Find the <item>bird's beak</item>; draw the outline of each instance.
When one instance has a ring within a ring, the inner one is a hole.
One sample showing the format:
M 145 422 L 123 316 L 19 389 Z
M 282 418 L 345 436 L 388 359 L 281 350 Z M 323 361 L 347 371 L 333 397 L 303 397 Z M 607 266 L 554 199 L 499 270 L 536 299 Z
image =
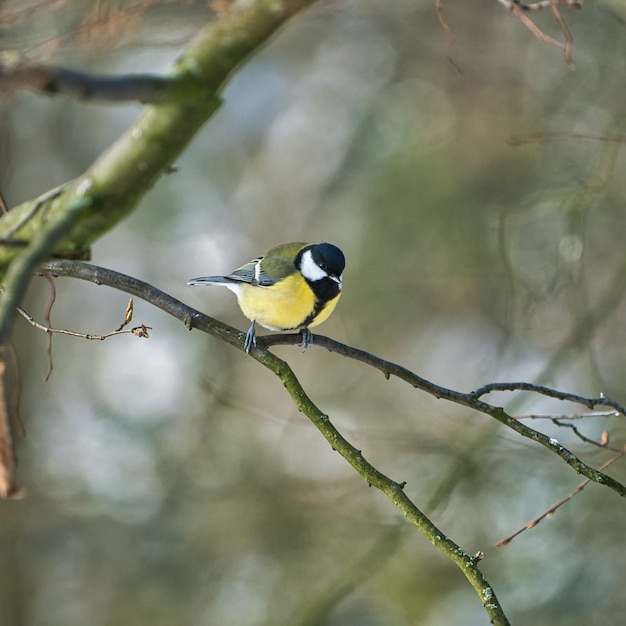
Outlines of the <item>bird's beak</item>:
M 329 273 L 329 278 L 334 281 L 341 286 L 342 284 L 342 275 L 337 276 L 335 275 L 330 275 Z

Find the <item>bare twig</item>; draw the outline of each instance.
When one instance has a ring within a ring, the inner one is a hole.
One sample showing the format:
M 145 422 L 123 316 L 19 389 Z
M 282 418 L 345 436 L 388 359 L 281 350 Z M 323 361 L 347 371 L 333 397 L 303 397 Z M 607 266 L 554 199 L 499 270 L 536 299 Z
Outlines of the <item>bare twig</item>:
M 44 315 L 44 320 L 47 327 L 52 328 L 51 315 L 54 304 L 56 300 L 56 288 L 53 280 L 49 274 L 45 274 L 44 276 L 47 280 L 51 291 L 49 300 Z M 52 343 L 53 333 L 47 333 L 47 340 L 46 351 L 48 362 L 48 370 L 43 380 L 47 382 L 52 374 L 53 368 Z
M 47 258 L 50 252 L 70 230 L 75 223 L 91 206 L 91 199 L 78 195 L 64 207 L 64 210 L 55 215 L 33 238 L 31 242 L 19 256 L 13 260 L 5 276 L 5 288 L 0 294 L 0 343 L 5 343 L 12 329 L 18 304 L 22 301 L 33 273 L 38 265 Z
M 565 45 L 558 41 L 547 35 L 529 18 L 525 14 L 518 4 L 513 3 L 510 9 L 513 14 L 527 27 L 536 38 L 543 42 L 553 46 L 561 50 L 565 50 Z
M 558 5 L 578 9 L 582 8 L 583 0 L 542 0 L 537 2 L 525 3 L 518 0 L 498 0 L 503 5 L 521 21 L 531 32 L 537 39 L 564 51 L 565 60 L 569 67 L 573 67 L 572 51 L 573 41 L 571 34 L 567 25 L 560 13 Z M 525 15 L 525 11 L 537 10 L 549 7 L 559 26 L 564 37 L 565 43 L 560 42 L 545 34 L 530 18 Z
M 33 217 L 44 204 L 59 196 L 65 186 L 61 185 L 46 192 L 37 198 L 33 203 L 31 208 L 21 218 L 21 219 L 9 228 L 0 234 L 0 244 L 4 245 L 8 243 L 11 237 L 33 218 Z M 6 206 L 3 200 L 3 209 Z M 8 212 L 8 210 L 3 212 Z
M 549 420 L 551 421 L 556 419 L 564 421 L 565 420 L 578 420 L 602 417 L 617 417 L 622 414 L 614 410 L 612 411 L 595 411 L 584 413 L 578 413 L 567 415 L 558 415 L 558 416 L 546 414 L 537 414 L 515 415 L 516 419 L 528 419 Z
M 140 338 L 149 338 L 148 330 L 152 330 L 152 327 L 143 324 L 129 329 L 125 328 L 129 320 L 122 323 L 122 325 L 115 330 L 104 334 L 96 334 L 84 333 L 56 328 L 46 325 L 38 323 L 30 314 L 20 307 L 17 308 L 18 313 L 34 327 L 48 334 L 58 334 L 96 341 L 103 341 L 111 337 L 126 334 L 132 334 Z M 46 376 L 47 381 L 50 372 Z
M 565 60 L 568 66 L 573 67 L 572 49 L 573 45 L 573 40 L 567 24 L 561 15 L 556 2 L 552 2 L 550 5 L 552 12 L 563 34 L 565 41 L 564 52 L 565 56 Z
M 626 416 L 626 407 L 615 401 L 603 395 L 596 397 L 587 397 L 554 389 L 538 384 L 523 382 L 495 382 L 483 386 L 471 392 L 471 396 L 478 398 L 493 392 L 527 391 L 564 401 L 568 401 L 580 404 L 590 409 L 600 406 L 607 406 L 612 408 L 620 414 Z
M 455 45 L 455 38 L 451 28 L 450 27 L 443 9 L 442 0 L 436 0 L 435 4 L 437 11 L 439 21 L 448 38 L 448 44 L 446 52 L 446 59 L 454 68 L 459 74 L 463 74 L 463 70 L 454 60 L 452 56 L 452 52 Z
M 26 436 L 26 432 L 23 421 L 20 414 L 19 407 L 19 402 L 22 385 L 22 377 L 20 364 L 14 346 L 9 342 L 2 348 L 7 355 L 10 362 L 10 366 L 14 373 L 14 381 L 11 387 L 10 395 L 7 399 L 7 408 L 12 421 L 15 433 L 22 438 Z
M 584 435 L 574 424 L 563 422 L 558 418 L 555 418 L 551 421 L 557 426 L 571 429 L 574 434 L 583 442 L 596 447 L 612 451 L 619 454 L 625 454 L 622 450 L 615 448 L 609 447 L 609 435 L 607 431 L 602 432 L 602 441 L 597 441 Z
M 507 537 L 498 541 L 495 545 L 499 547 L 507 545 L 516 537 L 525 531 L 534 528 L 543 520 L 551 516 L 562 506 L 571 500 L 589 484 L 589 478 L 579 484 L 575 489 L 543 513 Z M 616 461 L 622 458 L 626 452 L 618 450 L 616 455 L 600 466 L 599 470 L 603 470 Z

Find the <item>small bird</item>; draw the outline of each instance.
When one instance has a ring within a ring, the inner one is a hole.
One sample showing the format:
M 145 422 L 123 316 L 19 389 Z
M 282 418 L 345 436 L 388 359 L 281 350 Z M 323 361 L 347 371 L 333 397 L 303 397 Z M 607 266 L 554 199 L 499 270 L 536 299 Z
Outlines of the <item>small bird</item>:
M 262 326 L 273 331 L 297 330 L 302 332 L 302 345 L 305 351 L 312 343 L 312 336 L 309 328 L 319 325 L 328 318 L 334 309 L 341 294 L 345 257 L 340 248 L 328 243 L 311 244 L 300 242 L 293 242 L 274 247 L 263 256 L 256 258 L 225 276 L 198 277 L 188 281 L 187 285 L 212 285 L 225 286 L 237 295 L 239 305 L 243 313 L 252 323 L 247 333 L 244 346 L 247 354 L 256 342 L 255 326 L 257 322 Z

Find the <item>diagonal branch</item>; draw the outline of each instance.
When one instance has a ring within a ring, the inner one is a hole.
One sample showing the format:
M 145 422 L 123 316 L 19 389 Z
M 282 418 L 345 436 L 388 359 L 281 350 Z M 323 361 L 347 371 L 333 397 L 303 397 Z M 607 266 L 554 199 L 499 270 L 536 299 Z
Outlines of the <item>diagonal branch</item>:
M 83 250 L 130 213 L 142 197 L 158 180 L 203 125 L 219 107 L 221 91 L 235 70 L 267 41 L 292 16 L 312 4 L 315 0 L 257 0 L 252 3 L 239 3 L 223 13 L 204 29 L 185 49 L 170 72 L 157 86 L 167 84 L 176 97 L 164 104 L 149 106 L 135 124 L 79 178 L 63 187 L 55 197 L 48 198 L 43 204 L 40 199 L 24 203 L 0 217 L 0 274 L 4 274 L 11 263 L 6 279 L 6 290 L 0 302 L 0 343 L 5 340 L 12 326 L 15 312 L 35 267 L 52 253 L 76 257 L 76 250 Z M 19 246 L 14 239 L 12 235 L 19 236 Z
M 500 391 L 527 391 L 564 401 L 568 401 L 580 404 L 590 409 L 600 406 L 607 406 L 612 408 L 620 414 L 626 416 L 626 408 L 619 403 L 603 395 L 596 398 L 590 398 L 550 388 L 545 386 L 532 383 L 522 382 L 511 382 L 497 383 L 487 384 L 473 391 L 472 395 L 477 398 L 490 393 Z
M 475 392 L 465 393 L 437 385 L 421 377 L 404 367 L 321 335 L 314 335 L 314 344 L 346 357 L 354 359 L 378 369 L 388 378 L 392 375 L 437 398 L 446 400 L 486 414 L 523 436 L 544 446 L 560 457 L 576 471 L 592 481 L 611 489 L 620 495 L 626 495 L 626 486 L 609 476 L 585 463 L 556 440 L 523 424 L 501 408 L 480 400 L 480 395 L 486 392 L 487 386 Z M 73 277 L 113 287 L 146 300 L 182 321 L 189 329 L 198 328 L 242 350 L 245 334 L 225 324 L 202 314 L 146 283 L 111 270 L 84 263 L 72 261 L 50 261 L 41 268 L 54 276 Z M 300 335 L 283 334 L 261 337 L 257 339 L 258 350 L 250 352 L 259 360 L 261 354 L 270 354 L 266 349 L 273 345 L 297 345 L 300 341 Z M 600 400 L 570 394 L 564 394 L 562 399 L 575 398 L 590 409 Z M 520 383 L 512 383 L 519 388 Z
M 342 436 L 329 419 L 310 399 L 300 384 L 293 371 L 286 362 L 280 359 L 266 349 L 257 347 L 250 351 L 251 356 L 276 374 L 280 379 L 300 411 L 308 417 L 332 447 L 336 451 L 365 479 L 369 485 L 377 488 L 388 497 L 400 512 L 436 547 L 442 551 L 459 567 L 479 596 L 492 624 L 509 624 L 507 619 L 493 589 L 477 566 L 483 557 L 483 553 L 469 554 L 437 528 L 404 492 L 405 483 L 396 482 L 378 470 L 366 460 L 361 451 L 353 446 Z
M 258 346 L 250 351 L 250 356 L 277 375 L 301 412 L 307 416 L 334 449 L 371 485 L 383 492 L 413 525 L 461 569 L 480 597 L 493 624 L 509 624 L 491 587 L 478 567 L 482 554 L 471 555 L 442 533 L 405 493 L 405 483 L 395 481 L 381 472 L 366 460 L 363 453 L 342 436 L 329 419 L 309 398 L 289 365 L 266 349 L 272 345 L 285 344 L 297 344 L 300 340 L 299 335 L 274 335 L 258 339 Z M 528 390 L 564 400 L 577 402 L 591 408 L 597 404 L 611 406 L 623 414 L 625 408 L 605 398 L 590 398 L 525 383 L 494 383 L 469 393 L 458 392 L 432 383 L 401 366 L 323 336 L 315 336 L 315 345 L 365 363 L 381 371 L 388 378 L 393 375 L 438 398 L 445 399 L 489 415 L 522 435 L 547 447 L 589 480 L 606 486 L 622 495 L 626 495 L 626 487 L 606 474 L 587 465 L 557 441 L 522 424 L 501 408 L 482 401 L 479 397 L 493 391 Z M 41 270 L 54 276 L 72 277 L 115 288 L 141 298 L 182 321 L 188 329 L 195 328 L 219 338 L 243 351 L 245 334 L 197 311 L 147 283 L 111 270 L 80 262 L 59 260 L 45 263 Z
M 314 344 L 336 353 L 365 363 L 379 370 L 388 378 L 392 375 L 423 391 L 428 393 L 438 399 L 444 399 L 489 415 L 521 435 L 544 446 L 560 457 L 577 472 L 597 483 L 608 487 L 620 495 L 626 495 L 626 486 L 609 476 L 585 463 L 556 440 L 521 423 L 502 408 L 480 400 L 479 396 L 483 393 L 483 388 L 477 392 L 464 393 L 440 386 L 421 377 L 402 366 L 380 358 L 365 351 L 351 347 L 324 336 L 315 335 Z M 294 339 L 287 335 L 275 335 L 259 341 L 260 346 L 266 346 L 295 343 Z M 585 398 L 571 394 L 562 394 L 566 396 L 580 398 L 585 406 L 592 408 L 597 404 L 609 404 L 609 399 Z M 517 386 L 524 383 L 511 383 Z
M 509 623 L 491 585 L 487 581 L 478 566 L 483 553 L 472 555 L 464 550 L 441 531 L 430 520 L 412 501 L 404 491 L 405 483 L 395 481 L 381 472 L 366 460 L 361 451 L 350 444 L 333 425 L 328 415 L 324 414 L 310 399 L 292 370 L 287 363 L 266 349 L 264 341 L 259 337 L 259 345 L 249 352 L 252 357 L 279 377 L 297 407 L 318 429 L 334 450 L 338 452 L 364 479 L 367 483 L 383 492 L 412 524 L 436 547 L 445 553 L 462 571 L 479 596 L 493 624 L 504 626 Z M 117 272 L 88 264 L 74 261 L 50 261 L 41 268 L 54 276 L 73 277 L 116 288 L 143 299 L 180 320 L 190 329 L 194 328 L 220 338 L 243 351 L 245 335 L 233 328 L 199 312 L 152 286 L 144 282 Z M 284 335 L 292 342 L 300 341 L 298 335 Z
M 575 487 L 576 488 L 541 514 L 507 537 L 496 542 L 497 547 L 508 545 L 511 541 L 522 533 L 537 526 L 543 520 L 552 516 L 561 507 L 571 500 L 589 484 L 589 479 L 585 479 Z M 619 451 L 599 468 L 604 469 L 624 456 L 625 451 Z

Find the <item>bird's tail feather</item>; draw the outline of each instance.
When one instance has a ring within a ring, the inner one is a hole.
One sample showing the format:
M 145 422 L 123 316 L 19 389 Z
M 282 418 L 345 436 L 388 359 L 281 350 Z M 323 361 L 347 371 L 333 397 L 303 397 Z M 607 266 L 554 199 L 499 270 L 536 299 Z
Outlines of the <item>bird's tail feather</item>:
M 210 286 L 210 285 L 225 286 L 231 285 L 234 281 L 224 276 L 209 276 L 205 277 L 199 277 L 191 279 L 187 283 L 187 285 L 191 285 Z

